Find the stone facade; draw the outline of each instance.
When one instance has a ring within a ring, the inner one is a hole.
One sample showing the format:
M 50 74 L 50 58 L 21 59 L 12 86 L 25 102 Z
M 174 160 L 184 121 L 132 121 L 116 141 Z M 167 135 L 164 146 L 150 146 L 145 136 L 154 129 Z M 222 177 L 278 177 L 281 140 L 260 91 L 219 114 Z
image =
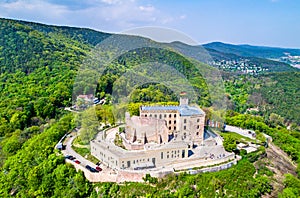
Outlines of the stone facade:
M 188 98 L 180 98 L 180 106 L 141 106 L 140 111 L 140 116 L 146 118 L 153 118 L 163 120 L 165 121 L 168 131 L 168 135 L 174 136 L 174 138 L 179 138 L 184 141 L 191 142 L 189 143 L 201 145 L 203 141 L 204 130 L 205 118 L 205 112 L 198 107 L 193 107 L 188 105 Z
M 162 167 L 173 163 L 180 160 L 188 158 L 188 145 L 184 143 L 180 142 L 173 143 L 169 144 L 164 144 L 158 147 L 153 146 L 155 145 L 150 145 L 143 150 L 131 151 L 125 150 L 119 147 L 113 146 L 108 142 L 103 141 L 99 140 L 92 140 L 91 143 L 91 154 L 93 155 L 98 159 L 102 161 L 111 168 L 116 169 L 121 169 L 138 170 L 151 168 Z
M 160 144 L 168 142 L 168 130 L 164 120 L 160 119 L 152 118 L 140 117 L 136 116 L 130 117 L 129 113 L 126 113 L 125 120 L 126 125 L 125 130 L 125 137 L 128 142 L 132 144 L 144 144 L 152 142 Z

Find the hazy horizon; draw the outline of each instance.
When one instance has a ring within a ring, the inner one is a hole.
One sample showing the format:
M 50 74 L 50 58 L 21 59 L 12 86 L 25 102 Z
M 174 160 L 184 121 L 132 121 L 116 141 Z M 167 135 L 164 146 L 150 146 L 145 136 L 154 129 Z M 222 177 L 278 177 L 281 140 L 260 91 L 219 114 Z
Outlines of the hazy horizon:
M 78 27 L 88 28 L 103 32 L 118 33 L 131 29 L 142 27 L 161 27 L 175 30 L 183 33 L 199 44 L 203 44 L 213 42 L 220 42 L 234 44 L 246 44 L 258 46 L 263 46 L 287 48 L 300 48 L 300 40 L 298 37 L 300 31 L 298 10 L 300 10 L 300 4 L 291 0 L 254 0 L 238 1 L 230 0 L 225 2 L 220 0 L 183 2 L 179 1 L 133 0 L 124 1 L 122 0 L 94 0 L 82 1 L 76 0 L 72 1 L 68 0 L 47 0 L 43 1 L 37 0 L 4 0 L 0 5 L 0 17 L 5 18 L 35 22 L 51 25 Z

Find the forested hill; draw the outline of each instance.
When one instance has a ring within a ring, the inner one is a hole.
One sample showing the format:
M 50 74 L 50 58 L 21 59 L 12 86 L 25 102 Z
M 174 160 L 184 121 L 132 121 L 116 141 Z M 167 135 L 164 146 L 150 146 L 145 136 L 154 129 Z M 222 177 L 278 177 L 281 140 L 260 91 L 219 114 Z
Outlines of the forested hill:
M 59 108 L 69 104 L 72 92 L 73 82 L 77 69 L 90 50 L 90 44 L 81 42 L 73 38 L 67 34 L 61 33 L 58 28 L 54 27 L 53 31 L 44 32 L 36 30 L 22 22 L 4 19 L 0 19 L 0 89 L 1 93 L 0 98 L 0 136 L 10 133 L 17 129 L 21 129 L 42 123 L 47 119 L 56 118 L 59 114 Z M 77 31 L 76 27 L 70 30 Z M 41 28 L 46 26 L 41 25 Z
M 21 197 L 87 197 L 90 192 L 90 186 L 81 173 L 77 173 L 72 167 L 65 165 L 63 156 L 55 154 L 53 148 L 59 139 L 73 128 L 71 115 L 64 116 L 65 112 L 62 108 L 71 104 L 70 100 L 73 87 L 73 80 L 79 67 L 92 45 L 88 42 L 81 42 L 80 35 L 76 36 L 71 35 L 84 30 L 73 28 L 69 28 L 62 30 L 58 27 L 50 27 L 46 32 L 47 26 L 11 20 L 0 19 L 0 137 L 0 197 L 16 196 Z
M 96 45 L 105 39 L 112 35 L 113 34 L 101 32 L 86 28 L 78 28 L 65 26 L 61 26 L 47 25 L 38 23 L 22 21 L 16 21 L 19 23 L 27 26 L 35 30 L 45 33 L 60 33 L 68 37 L 81 42 L 90 44 L 94 46 Z
M 4 19 L 0 19 L 0 172 L 0 197 L 102 197 L 106 195 L 110 197 L 126 197 L 147 196 L 156 193 L 160 197 L 214 197 L 218 196 L 245 197 L 258 197 L 263 194 L 268 193 L 271 189 L 265 173 L 256 170 L 254 166 L 246 158 L 237 165 L 228 170 L 200 175 L 188 175 L 170 176 L 156 184 L 125 183 L 121 185 L 108 183 L 94 184 L 88 183 L 81 172 L 76 172 L 74 168 L 65 164 L 64 157 L 55 152 L 54 147 L 62 136 L 74 129 L 76 120 L 72 114 L 68 114 L 63 108 L 71 104 L 71 97 L 75 77 L 78 69 L 93 47 L 104 39 L 111 35 L 84 28 L 60 27 L 28 22 Z M 260 105 L 262 100 L 271 113 L 283 113 L 289 120 L 299 124 L 298 108 L 293 107 L 299 99 L 299 88 L 292 84 L 299 84 L 299 73 L 295 73 L 293 78 L 289 78 L 289 73 L 267 76 L 269 80 L 265 82 L 266 76 L 253 77 L 249 81 L 242 78 L 247 76 L 236 76 L 231 80 L 232 73 L 225 73 L 229 76 L 225 83 L 228 101 L 233 110 L 239 110 L 242 114 L 249 106 L 248 101 L 251 94 L 261 96 L 253 99 L 253 104 Z M 161 61 L 168 65 L 172 65 L 175 69 L 184 75 L 195 91 L 201 94 L 197 102 L 205 107 L 210 107 L 210 94 L 207 90 L 206 83 L 197 71 L 194 65 L 182 56 L 172 51 L 157 49 L 140 48 L 129 52 L 119 57 L 109 65 L 101 78 L 97 87 L 98 94 L 104 92 L 101 98 L 110 94 L 113 85 L 128 80 L 116 82 L 119 77 L 135 65 L 142 62 Z M 257 116 L 237 115 L 227 120 L 242 127 L 246 125 L 274 136 L 274 140 L 295 160 L 300 159 L 299 150 L 299 137 L 298 132 L 291 132 L 283 128 L 283 121 L 278 128 L 272 128 L 263 123 L 263 119 Z M 163 99 L 167 101 L 177 99 L 169 88 L 158 84 L 147 84 L 136 89 L 131 95 L 132 104 L 140 102 L 157 102 Z M 196 58 L 199 48 L 177 43 L 172 43 L 175 49 L 188 51 Z M 112 106 L 108 101 L 106 105 L 98 105 L 98 117 L 112 115 Z M 298 186 L 293 186 L 292 181 L 286 184 L 287 194 L 293 190 L 300 195 Z M 295 112 L 288 109 L 295 108 Z M 260 84 L 251 83 L 259 81 Z M 253 94 L 250 90 L 257 92 Z M 298 182 L 298 178 L 293 179 Z

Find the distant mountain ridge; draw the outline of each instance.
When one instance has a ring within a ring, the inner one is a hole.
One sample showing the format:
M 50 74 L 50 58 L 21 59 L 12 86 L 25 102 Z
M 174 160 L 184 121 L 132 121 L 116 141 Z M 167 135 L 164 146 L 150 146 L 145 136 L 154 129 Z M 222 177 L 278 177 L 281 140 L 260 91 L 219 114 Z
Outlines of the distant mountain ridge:
M 165 45 L 172 47 L 172 48 L 197 60 L 203 62 L 210 64 L 212 60 L 215 61 L 224 61 L 249 60 L 252 65 L 256 65 L 267 70 L 264 71 L 272 72 L 293 71 L 300 71 L 296 68 L 292 67 L 287 63 L 275 61 L 269 59 L 280 59 L 285 53 L 289 53 L 292 55 L 300 55 L 300 49 L 289 49 L 269 47 L 265 47 L 246 45 L 237 45 L 215 42 L 197 46 L 193 46 L 178 41 L 170 43 L 165 43 Z M 59 34 L 73 41 L 77 41 L 80 44 L 86 44 L 91 47 L 95 46 L 113 34 L 98 31 L 87 28 L 48 25 L 32 22 L 23 21 L 19 20 L 3 19 L 0 18 L 0 23 L 3 24 L 11 23 L 12 27 L 16 27 L 16 31 L 20 25 L 26 26 L 28 32 L 35 30 L 46 37 L 50 37 L 55 34 Z M 148 38 L 136 36 L 126 35 L 122 35 L 133 41 L 131 42 L 139 42 L 139 39 L 143 40 Z M 235 72 L 235 69 L 231 70 Z
M 228 44 L 217 42 L 196 46 L 191 46 L 181 42 L 176 41 L 168 44 L 171 47 L 180 52 L 184 52 L 184 54 L 189 54 L 189 56 L 198 60 L 212 65 L 212 61 L 214 61 L 214 64 L 219 63 L 225 61 L 236 61 L 238 62 L 246 60 L 249 64 L 258 66 L 265 70 L 269 72 L 299 71 L 299 69 L 295 68 L 284 62 L 272 60 L 270 58 L 275 57 L 278 59 L 283 56 L 285 52 L 295 54 L 299 51 L 300 56 L 300 50 L 294 49 L 290 49 L 286 50 L 281 48 L 263 47 L 253 46 L 247 45 L 246 50 L 243 46 Z M 264 57 L 260 54 L 270 54 L 272 57 Z M 233 67 L 230 71 L 237 71 Z M 250 50 L 247 48 L 253 48 L 256 50 Z M 234 66 L 238 67 L 237 65 Z
M 275 47 L 257 46 L 247 45 L 249 44 L 236 45 L 219 42 L 211 42 L 213 43 L 209 43 L 202 45 L 205 49 L 211 50 L 215 50 L 220 52 L 234 54 L 238 56 L 250 57 L 271 58 L 279 58 L 285 55 L 285 53 L 289 53 L 294 56 L 299 55 L 300 55 L 300 49 L 295 49 L 283 48 Z

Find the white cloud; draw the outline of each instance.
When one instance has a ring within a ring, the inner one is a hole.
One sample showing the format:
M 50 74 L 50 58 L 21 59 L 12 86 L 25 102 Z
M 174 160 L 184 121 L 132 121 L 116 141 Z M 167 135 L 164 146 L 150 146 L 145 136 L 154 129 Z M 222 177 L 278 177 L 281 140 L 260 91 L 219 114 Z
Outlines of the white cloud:
M 139 6 L 139 9 L 142 11 L 151 12 L 155 11 L 155 8 L 153 6 L 149 5 L 147 6 Z
M 36 1 L 25 1 L 21 0 L 19 1 L 9 2 L 0 4 L 0 11 L 3 17 L 15 18 L 19 19 L 30 20 L 39 21 L 60 20 L 64 20 L 64 16 L 68 11 L 68 9 L 64 6 L 52 4 L 46 2 L 40 1 L 34 0 Z
M 123 1 L 117 0 L 101 0 L 101 2 L 112 5 L 119 4 Z
M 181 20 L 186 19 L 186 15 L 181 15 L 179 18 L 179 19 L 183 19 Z
M 47 0 L 49 1 L 35 0 L 15 0 L 17 1 L 0 3 L 0 12 L 3 17 L 20 19 L 33 21 L 37 21 L 45 23 L 66 25 L 75 26 L 80 26 L 96 28 L 96 29 L 110 31 L 121 31 L 124 29 L 141 26 L 150 25 L 163 25 L 174 21 L 174 17 L 166 14 L 162 12 L 152 5 L 147 4 L 143 4 L 143 2 L 136 0 L 88 0 L 84 1 L 74 0 L 73 2 L 69 1 Z

